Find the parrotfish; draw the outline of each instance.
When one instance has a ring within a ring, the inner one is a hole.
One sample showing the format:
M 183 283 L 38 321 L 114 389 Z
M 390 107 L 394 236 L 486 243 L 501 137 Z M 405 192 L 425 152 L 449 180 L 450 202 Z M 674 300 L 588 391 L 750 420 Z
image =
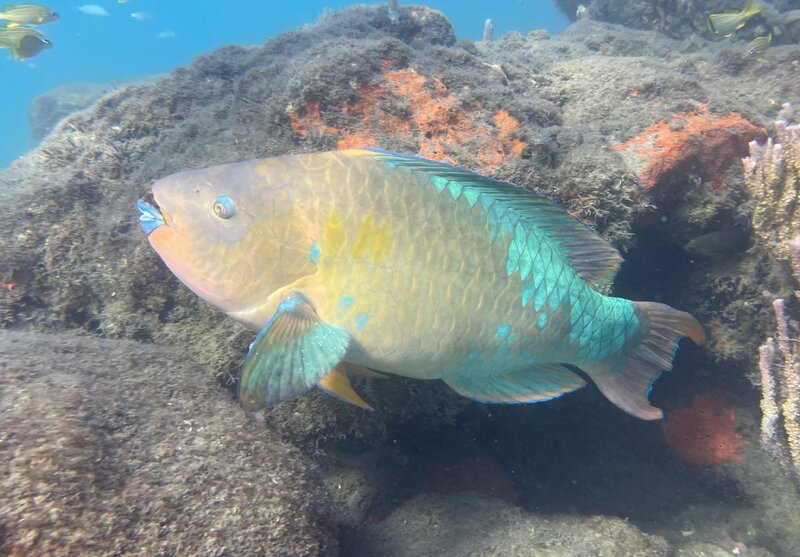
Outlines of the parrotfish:
M 258 333 L 245 359 L 239 383 L 239 401 L 250 413 L 299 396 L 316 385 L 345 401 L 370 408 L 350 385 L 347 372 L 372 370 L 418 379 L 440 379 L 462 396 L 489 403 L 525 403 L 551 399 L 585 386 L 587 376 L 613 404 L 641 419 L 658 419 L 663 413 L 647 400 L 656 377 L 669 368 L 680 337 L 703 343 L 705 333 L 693 316 L 659 303 L 633 301 L 604 295 L 622 260 L 616 249 L 549 199 L 522 188 L 440 162 L 373 149 L 356 149 L 322 153 L 290 155 L 181 172 L 156 181 L 151 191 L 158 208 L 139 200 L 140 222 L 153 248 L 176 276 L 197 295 Z

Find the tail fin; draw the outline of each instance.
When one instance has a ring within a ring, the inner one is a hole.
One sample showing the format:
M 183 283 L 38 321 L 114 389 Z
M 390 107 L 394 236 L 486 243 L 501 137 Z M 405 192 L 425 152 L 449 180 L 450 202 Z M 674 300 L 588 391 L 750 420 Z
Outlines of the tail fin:
M 581 363 L 580 367 L 589 375 L 604 395 L 618 407 L 637 417 L 650 420 L 662 418 L 663 414 L 661 410 L 651 405 L 647 398 L 653 384 L 663 371 L 667 371 L 671 368 L 678 341 L 682 337 L 688 337 L 698 344 L 705 342 L 705 334 L 701 326 L 693 316 L 660 303 L 650 302 L 632 302 L 636 307 L 636 312 L 641 324 L 642 337 L 637 347 L 624 358 L 610 358 L 594 364 Z

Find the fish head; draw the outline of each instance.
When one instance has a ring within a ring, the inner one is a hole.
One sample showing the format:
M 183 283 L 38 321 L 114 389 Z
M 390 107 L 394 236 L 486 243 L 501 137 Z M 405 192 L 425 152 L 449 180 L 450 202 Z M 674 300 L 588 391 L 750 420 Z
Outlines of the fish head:
M 39 19 L 38 23 L 40 24 L 51 23 L 57 21 L 60 17 L 58 13 L 52 10 L 45 8 L 42 15 Z
M 16 54 L 19 58 L 24 59 L 33 57 L 40 53 L 43 50 L 52 48 L 52 43 L 47 39 L 39 35 L 27 35 L 21 38 L 16 49 Z
M 308 256 L 300 267 L 287 264 L 287 246 L 296 245 L 302 234 L 298 228 L 297 209 L 292 194 L 291 184 L 284 180 L 275 179 L 276 173 L 269 173 L 272 179 L 266 178 L 262 167 L 269 162 L 251 161 L 182 172 L 157 180 L 151 188 L 157 208 L 139 200 L 140 223 L 151 245 L 172 272 L 190 289 L 211 304 L 229 313 L 247 311 L 264 303 L 271 293 L 296 277 L 288 274 L 308 274 Z

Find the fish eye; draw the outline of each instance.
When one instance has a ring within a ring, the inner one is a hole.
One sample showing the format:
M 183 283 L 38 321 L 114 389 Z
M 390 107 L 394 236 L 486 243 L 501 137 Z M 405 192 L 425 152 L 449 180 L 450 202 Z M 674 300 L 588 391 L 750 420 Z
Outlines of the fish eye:
M 214 201 L 213 208 L 213 212 L 218 218 L 225 219 L 230 219 L 235 214 L 235 206 L 232 199 L 226 196 L 221 196 Z

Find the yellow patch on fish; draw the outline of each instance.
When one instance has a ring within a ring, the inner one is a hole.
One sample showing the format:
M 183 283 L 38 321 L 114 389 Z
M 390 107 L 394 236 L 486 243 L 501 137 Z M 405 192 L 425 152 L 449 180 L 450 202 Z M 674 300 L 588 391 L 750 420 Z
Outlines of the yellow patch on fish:
M 254 169 L 255 173 L 262 177 L 266 178 L 268 176 L 269 170 L 269 166 L 265 163 L 261 163 L 256 165 Z
M 393 239 L 391 226 L 388 221 L 384 221 L 375 233 L 373 240 L 371 249 L 372 253 L 372 258 L 375 263 L 380 263 L 384 261 L 391 251 Z
M 333 254 L 338 254 L 344 245 L 346 237 L 343 223 L 338 213 L 334 211 L 330 215 L 325 222 L 324 227 L 324 245 L 327 251 Z
M 388 221 L 384 221 L 379 227 L 376 227 L 372 215 L 367 215 L 361 221 L 351 253 L 353 258 L 370 260 L 375 263 L 379 263 L 383 262 L 391 251 L 392 243 L 392 234 L 391 227 Z
M 375 231 L 372 215 L 368 215 L 363 218 L 359 227 L 354 245 L 352 249 L 352 256 L 356 259 L 364 259 L 367 255 L 370 247 L 370 243 Z

